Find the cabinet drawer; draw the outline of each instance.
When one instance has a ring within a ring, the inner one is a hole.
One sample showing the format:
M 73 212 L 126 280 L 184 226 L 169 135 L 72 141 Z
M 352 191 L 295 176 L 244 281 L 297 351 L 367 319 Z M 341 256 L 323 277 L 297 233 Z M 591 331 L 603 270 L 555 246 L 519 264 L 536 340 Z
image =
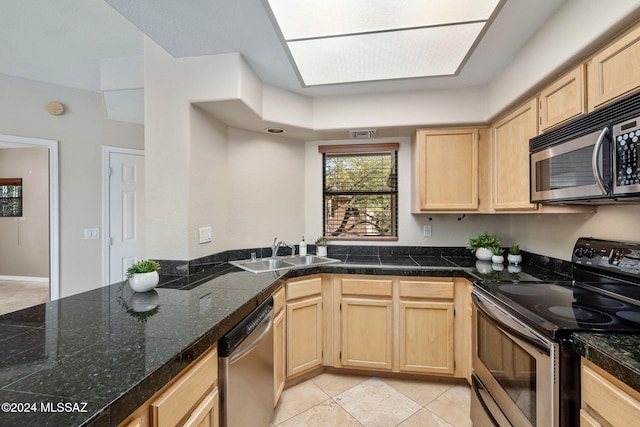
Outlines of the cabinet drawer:
M 217 348 L 212 350 L 207 354 L 199 359 L 191 366 L 185 372 L 176 382 L 151 403 L 153 426 L 163 427 L 164 426 L 174 426 L 184 419 L 213 387 L 217 379 L 218 357 Z
M 448 280 L 431 281 L 410 281 L 400 280 L 400 297 L 411 298 L 445 299 L 454 299 L 454 285 L 453 281 Z
M 278 314 L 284 307 L 286 302 L 285 294 L 285 290 L 284 286 L 279 289 L 273 294 L 273 299 L 274 303 L 273 308 L 273 312 L 274 316 Z
M 640 402 L 598 372 L 590 366 L 583 364 L 582 369 L 582 407 L 592 414 L 596 413 L 613 425 L 622 427 L 629 426 L 627 427 L 637 426 L 640 419 Z
M 355 295 L 380 296 L 385 296 L 392 297 L 393 281 L 389 279 L 385 280 L 359 279 L 341 279 L 342 294 Z
M 287 301 L 295 299 L 317 295 L 321 294 L 322 285 L 322 281 L 320 277 L 313 278 L 291 282 L 287 282 L 286 287 L 286 299 Z

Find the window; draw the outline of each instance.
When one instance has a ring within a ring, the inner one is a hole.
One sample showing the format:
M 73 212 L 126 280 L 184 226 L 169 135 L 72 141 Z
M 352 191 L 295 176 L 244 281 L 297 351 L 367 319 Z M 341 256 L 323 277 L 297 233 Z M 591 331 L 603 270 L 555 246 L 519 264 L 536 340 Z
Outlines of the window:
M 397 218 L 398 186 L 397 155 L 399 144 L 392 143 L 388 144 L 367 144 L 320 146 L 319 150 L 323 157 L 323 235 L 330 239 L 361 240 L 397 240 L 398 236 Z

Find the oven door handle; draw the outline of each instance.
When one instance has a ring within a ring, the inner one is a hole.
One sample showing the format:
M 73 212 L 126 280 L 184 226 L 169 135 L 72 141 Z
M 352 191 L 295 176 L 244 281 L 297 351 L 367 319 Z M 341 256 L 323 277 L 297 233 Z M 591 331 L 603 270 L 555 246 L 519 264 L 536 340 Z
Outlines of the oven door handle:
M 601 191 L 603 195 L 607 195 L 608 191 L 604 185 L 602 175 L 599 167 L 598 166 L 598 159 L 600 156 L 604 140 L 607 135 L 609 131 L 609 127 L 605 127 L 601 132 L 594 146 L 592 157 L 592 170 L 596 183 Z
M 472 298 L 477 308 L 499 325 L 500 328 L 505 330 L 536 348 L 544 354 L 550 355 L 552 346 L 550 342 L 538 335 L 533 330 L 514 318 L 504 310 L 484 297 L 473 291 Z

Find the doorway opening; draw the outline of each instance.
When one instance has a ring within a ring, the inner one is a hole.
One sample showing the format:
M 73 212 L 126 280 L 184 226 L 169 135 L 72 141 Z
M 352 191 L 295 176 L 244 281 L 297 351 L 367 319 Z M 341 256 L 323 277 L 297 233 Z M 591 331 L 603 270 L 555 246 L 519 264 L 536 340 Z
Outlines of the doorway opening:
M 60 239 L 59 232 L 59 196 L 58 141 L 54 140 L 6 135 L 0 134 L 0 148 L 19 148 L 42 147 L 48 149 L 48 211 L 49 229 L 48 238 L 48 267 L 49 299 L 53 301 L 60 298 L 60 250 L 59 243 Z M 18 222 L 17 233 L 21 232 L 20 231 Z

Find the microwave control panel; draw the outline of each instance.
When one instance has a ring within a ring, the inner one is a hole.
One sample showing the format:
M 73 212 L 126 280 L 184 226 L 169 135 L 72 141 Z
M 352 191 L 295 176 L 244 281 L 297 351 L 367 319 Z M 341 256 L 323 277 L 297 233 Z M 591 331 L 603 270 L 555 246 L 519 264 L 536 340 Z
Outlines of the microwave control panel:
M 613 126 L 613 135 L 615 150 L 614 162 L 615 180 L 615 188 L 614 193 L 637 192 L 640 187 L 640 164 L 638 160 L 638 156 L 640 151 L 640 117 L 639 117 L 617 124 Z

